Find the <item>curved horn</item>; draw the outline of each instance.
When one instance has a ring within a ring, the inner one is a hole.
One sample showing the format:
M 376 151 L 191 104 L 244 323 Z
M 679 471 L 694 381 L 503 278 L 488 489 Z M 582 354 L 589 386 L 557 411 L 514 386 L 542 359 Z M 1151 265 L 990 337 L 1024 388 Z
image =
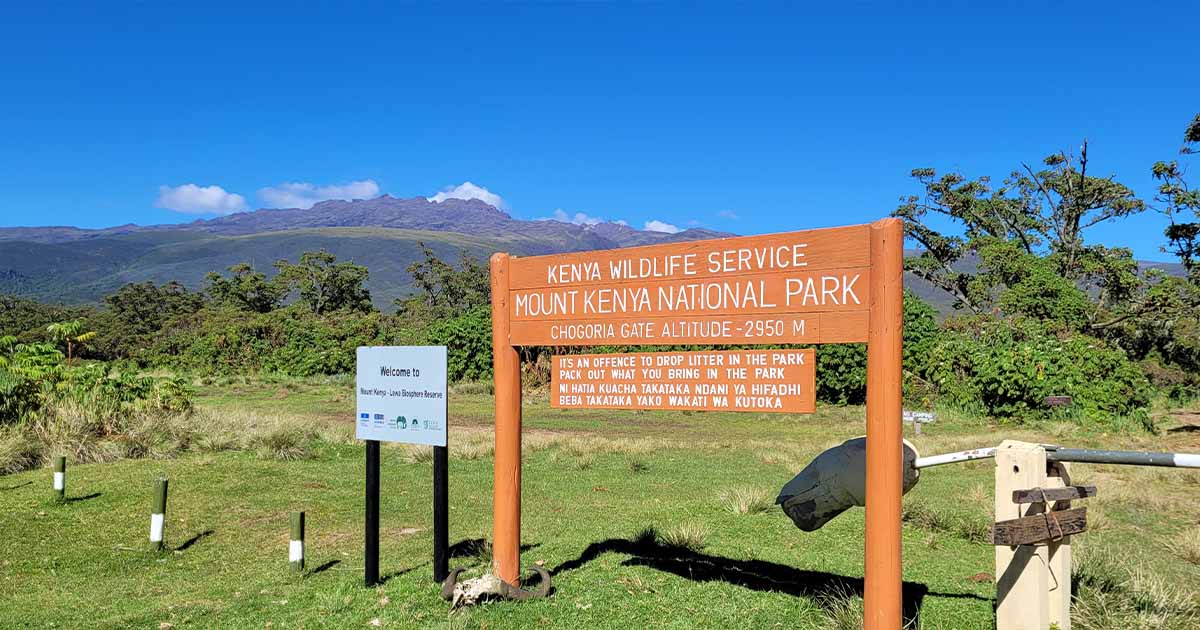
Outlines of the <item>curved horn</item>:
M 443 582 L 441 594 L 443 599 L 450 602 L 453 598 L 454 592 L 459 574 L 465 570 L 462 568 L 452 569 Z
M 536 591 L 525 590 L 502 582 L 502 594 L 505 598 L 519 601 L 544 598 L 548 597 L 551 591 L 551 578 L 549 573 L 542 567 L 538 565 L 533 565 L 527 568 L 534 570 L 540 577 L 540 582 Z

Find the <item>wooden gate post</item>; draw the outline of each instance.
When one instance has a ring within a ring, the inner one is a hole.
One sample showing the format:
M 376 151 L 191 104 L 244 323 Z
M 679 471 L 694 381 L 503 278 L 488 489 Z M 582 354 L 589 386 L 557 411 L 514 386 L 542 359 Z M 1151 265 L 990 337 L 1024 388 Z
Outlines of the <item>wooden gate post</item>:
M 871 225 L 870 238 L 871 260 L 868 339 L 867 396 L 864 603 L 864 630 L 900 630 L 902 621 L 901 512 L 903 464 L 902 421 L 903 232 L 902 222 L 895 218 L 881 220 Z
M 1048 577 L 1048 608 L 1049 622 L 1060 630 L 1070 630 L 1071 626 L 1070 610 L 1071 606 L 1071 575 L 1072 566 L 1070 536 L 1065 536 L 1061 540 L 1048 543 L 1047 547 L 1049 576 Z M 1066 487 L 1071 485 L 1068 464 L 1061 462 L 1053 462 L 1048 466 L 1046 488 Z
M 996 545 L 995 549 L 996 577 L 996 630 L 1046 630 L 1051 621 L 1047 595 L 1049 588 L 1049 552 L 1047 546 L 1029 545 L 1010 546 Z M 1047 483 L 1047 466 L 1045 449 L 1038 445 L 1006 439 L 995 453 L 995 518 L 996 522 L 1041 513 L 1046 506 L 1041 503 L 1018 504 L 1013 501 L 1013 490 L 1044 488 Z M 1068 600 L 1068 620 L 1069 614 L 1070 573 L 1068 560 L 1065 588 Z
M 510 282 L 508 253 L 495 253 L 490 260 L 495 411 L 494 500 L 493 513 L 493 574 L 513 586 L 519 586 L 520 571 L 519 564 L 521 503 L 521 383 L 519 356 L 509 337 L 510 325 L 509 292 Z

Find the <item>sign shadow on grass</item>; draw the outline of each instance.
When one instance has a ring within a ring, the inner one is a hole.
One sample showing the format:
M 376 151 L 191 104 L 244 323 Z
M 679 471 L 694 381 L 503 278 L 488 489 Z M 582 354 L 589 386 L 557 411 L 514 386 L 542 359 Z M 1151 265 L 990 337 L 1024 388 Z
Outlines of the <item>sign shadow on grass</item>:
M 311 575 L 319 574 L 329 570 L 336 566 L 342 562 L 340 559 L 334 559 L 325 562 L 307 572 Z
M 477 557 L 481 559 L 490 560 L 492 552 L 490 542 L 483 538 L 473 538 L 471 539 L 464 539 L 450 545 L 448 549 L 448 557 L 452 559 L 457 558 Z M 533 544 L 522 544 L 519 549 L 523 553 L 538 547 L 540 543 Z
M 90 494 L 74 497 L 69 497 L 65 499 L 65 503 L 72 503 L 84 501 L 100 497 L 103 494 L 99 492 L 95 492 Z
M 621 565 L 647 567 L 699 582 L 719 581 L 762 592 L 778 592 L 811 599 L 823 607 L 830 602 L 847 595 L 862 597 L 864 588 L 864 579 L 825 572 L 805 570 L 769 561 L 736 559 L 706 554 L 694 549 L 663 544 L 652 527 L 629 539 L 613 538 L 590 544 L 578 558 L 563 563 L 550 570 L 552 576 L 579 568 L 607 553 L 619 553 L 631 556 Z M 925 595 L 992 601 L 971 593 L 932 593 L 926 584 L 905 581 L 902 586 L 902 613 L 907 627 L 918 627 L 920 611 Z
M 197 543 L 204 538 L 215 534 L 215 530 L 209 529 L 199 533 L 186 540 L 173 550 L 179 552 L 185 551 Z

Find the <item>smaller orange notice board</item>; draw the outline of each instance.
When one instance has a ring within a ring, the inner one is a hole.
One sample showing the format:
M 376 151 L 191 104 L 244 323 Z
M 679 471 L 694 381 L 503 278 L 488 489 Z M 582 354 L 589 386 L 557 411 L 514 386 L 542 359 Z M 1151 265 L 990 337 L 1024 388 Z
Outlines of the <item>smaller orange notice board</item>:
M 560 408 L 654 409 L 797 413 L 815 413 L 815 352 L 811 349 L 717 351 L 566 355 L 553 356 L 551 407 Z

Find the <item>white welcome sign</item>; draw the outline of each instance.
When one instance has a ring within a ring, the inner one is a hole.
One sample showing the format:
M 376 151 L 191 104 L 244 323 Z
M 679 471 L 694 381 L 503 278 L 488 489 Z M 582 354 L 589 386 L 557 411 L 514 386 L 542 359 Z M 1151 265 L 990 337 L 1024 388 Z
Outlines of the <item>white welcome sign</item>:
M 373 346 L 357 348 L 356 411 L 356 435 L 357 439 L 440 446 L 447 445 L 447 351 L 445 346 Z

